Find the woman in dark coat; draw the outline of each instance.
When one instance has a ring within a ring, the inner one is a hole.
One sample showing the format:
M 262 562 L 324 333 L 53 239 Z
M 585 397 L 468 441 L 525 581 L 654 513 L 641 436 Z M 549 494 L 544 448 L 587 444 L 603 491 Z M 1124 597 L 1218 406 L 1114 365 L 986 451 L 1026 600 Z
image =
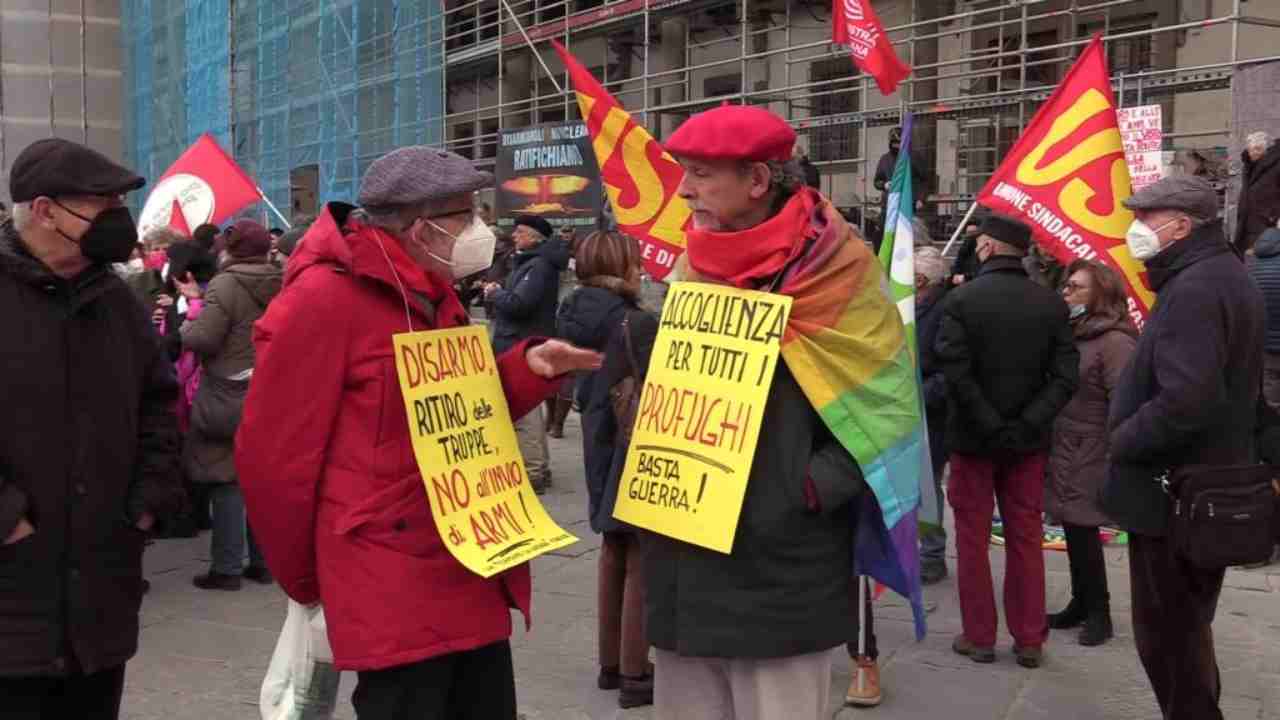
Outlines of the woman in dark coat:
M 239 590 L 242 577 L 264 583 L 272 580 L 251 533 L 246 529 L 244 503 L 233 461 L 234 437 L 256 359 L 252 339 L 253 326 L 282 287 L 282 272 L 268 260 L 272 240 L 265 226 L 248 219 L 237 221 L 224 232 L 227 257 L 222 271 L 203 290 L 196 284 L 179 281 L 179 288 L 192 306 L 180 330 L 182 346 L 199 356 L 202 374 L 192 411 L 191 425 L 184 448 L 184 461 L 194 482 L 208 486 L 207 492 L 212 508 L 211 571 L 194 579 L 195 586 L 209 590 Z M 243 568 L 246 543 L 248 547 L 249 568 Z
M 619 232 L 595 231 L 581 243 L 574 259 L 581 287 L 560 304 L 557 333 L 572 343 L 606 353 L 603 368 L 582 378 L 578 394 L 581 405 L 585 470 L 592 530 L 604 534 L 599 564 L 599 648 L 601 669 L 598 684 L 601 689 L 621 688 L 619 703 L 624 708 L 652 704 L 653 680 L 647 661 L 649 647 L 644 628 L 644 581 L 642 552 L 636 533 L 613 518 L 621 466 L 627 450 L 610 398 L 610 390 L 633 373 L 629 350 L 635 352 L 635 363 L 650 353 L 657 330 L 657 318 L 639 308 L 640 256 L 635 241 Z M 628 348 L 623 332 L 629 332 L 632 347 Z
M 1112 636 L 1106 573 L 1099 527 L 1109 522 L 1097 498 L 1107 471 L 1107 419 L 1111 393 L 1135 349 L 1137 333 L 1127 314 L 1127 304 L 1122 282 L 1114 270 L 1095 262 L 1077 260 L 1068 269 L 1068 279 L 1062 290 L 1064 299 L 1070 305 L 1073 329 L 1080 358 L 1080 382 L 1078 390 L 1055 421 L 1047 476 L 1045 510 L 1062 521 L 1065 530 L 1072 586 L 1072 599 L 1063 611 L 1048 616 L 1049 628 L 1066 629 L 1084 624 L 1078 640 L 1085 646 L 1100 645 Z

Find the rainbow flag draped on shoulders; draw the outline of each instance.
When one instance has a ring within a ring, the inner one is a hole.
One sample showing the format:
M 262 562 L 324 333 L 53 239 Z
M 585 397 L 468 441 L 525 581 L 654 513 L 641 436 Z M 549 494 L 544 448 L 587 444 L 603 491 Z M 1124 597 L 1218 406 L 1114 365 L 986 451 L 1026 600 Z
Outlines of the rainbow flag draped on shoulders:
M 906 331 L 878 260 L 854 230 L 825 199 L 814 213 L 815 238 L 802 258 L 789 269 L 779 292 L 793 298 L 792 314 L 782 341 L 781 354 L 799 385 L 834 436 L 859 464 L 870 492 L 854 509 L 859 515 L 854 572 L 872 577 L 911 601 L 917 640 L 926 632 L 919 568 L 917 514 L 921 496 L 921 472 L 929 472 L 918 372 Z
M 831 432 L 858 463 L 871 490 L 852 511 L 860 513 L 853 572 L 871 576 L 910 600 L 918 639 L 925 635 L 925 620 L 920 583 L 916 517 L 921 498 L 921 472 L 929 472 L 918 372 L 910 345 L 914 338 L 906 331 L 882 268 L 857 231 L 816 191 L 804 189 L 813 196 L 808 227 L 800 229 L 808 242 L 801 256 L 789 266 L 778 293 L 794 298 L 781 349 L 783 360 Z M 612 185 L 610 199 L 619 215 L 634 215 L 633 194 L 649 193 L 649 211 L 632 224 L 618 223 L 624 231 L 672 255 L 675 267 L 650 269 L 654 276 L 675 280 L 700 280 L 682 253 L 689 217 L 687 205 L 676 195 L 681 169 L 661 148 L 562 46 L 555 46 L 570 73 L 606 185 Z M 634 156 L 624 164 L 614 152 L 622 136 Z M 643 168 L 639 179 L 630 175 L 635 167 Z M 649 165 L 637 164 L 641 156 L 649 159 Z

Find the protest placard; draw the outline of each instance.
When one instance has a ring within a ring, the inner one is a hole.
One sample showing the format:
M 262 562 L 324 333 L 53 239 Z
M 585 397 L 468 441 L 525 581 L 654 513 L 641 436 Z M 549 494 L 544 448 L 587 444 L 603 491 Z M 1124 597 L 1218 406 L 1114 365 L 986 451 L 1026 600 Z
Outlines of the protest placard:
M 415 455 L 425 486 L 433 517 L 446 547 L 462 565 L 486 578 L 539 555 L 574 543 L 578 539 L 563 530 L 548 515 L 530 485 L 488 337 L 483 327 L 470 326 L 444 330 L 398 334 L 393 337 L 396 365 Z
M 1158 104 L 1117 109 L 1117 119 L 1130 176 L 1132 188 L 1135 193 L 1142 188 L 1160 180 L 1164 175 L 1163 155 L 1161 151 L 1163 141 L 1162 118 L 1162 107 Z
M 617 519 L 654 532 L 725 553 L 731 551 L 761 427 L 763 415 L 791 305 L 790 297 L 699 283 L 675 283 L 668 294 L 640 400 L 614 513 Z

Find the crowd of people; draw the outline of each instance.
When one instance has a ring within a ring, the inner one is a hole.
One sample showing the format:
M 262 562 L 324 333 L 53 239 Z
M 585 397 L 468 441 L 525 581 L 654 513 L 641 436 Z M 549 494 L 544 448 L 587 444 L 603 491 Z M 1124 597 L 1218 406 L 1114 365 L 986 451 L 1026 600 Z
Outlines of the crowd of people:
M 872 707 L 883 700 L 872 605 L 853 572 L 858 500 L 870 491 L 855 454 L 838 440 L 797 372 L 777 364 L 731 553 L 721 553 L 633 527 L 614 517 L 636 404 L 659 330 L 658 309 L 641 303 L 642 259 L 637 240 L 610 228 L 579 234 L 534 215 L 519 216 L 505 238 L 475 196 L 494 181 L 464 157 L 429 147 L 401 147 L 370 164 L 355 205 L 332 201 L 318 217 L 282 231 L 245 219 L 184 234 L 162 227 L 139 239 L 124 200 L 144 179 L 73 141 L 44 140 L 25 149 L 11 169 L 12 216 L 0 223 L 0 319 L 10 338 L 3 392 L 15 409 L 0 421 L 0 689 L 7 718 L 117 718 L 127 662 L 137 649 L 143 549 L 151 535 L 189 536 L 210 528 L 211 567 L 192 582 L 214 592 L 274 581 L 298 604 L 324 608 L 336 667 L 359 673 L 353 704 L 360 720 L 425 717 L 515 720 L 511 609 L 530 619 L 532 578 L 527 563 L 485 579 L 452 557 L 433 519 L 398 386 L 391 339 L 397 333 L 464 326 L 482 305 L 530 484 L 540 494 L 552 486 L 548 437 L 560 438 L 572 407 L 580 413 L 587 516 L 603 540 L 598 562 L 598 687 L 617 691 L 621 708 L 654 705 L 658 720 L 825 718 L 835 649 L 845 647 L 855 668 L 847 702 Z M 1101 526 L 1129 529 L 1134 640 L 1165 720 L 1222 718 L 1211 626 L 1226 569 L 1193 565 L 1170 538 L 1168 503 L 1156 478 L 1182 467 L 1280 461 L 1280 234 L 1264 184 L 1277 153 L 1250 140 L 1251 163 L 1235 248 L 1225 235 L 1214 188 L 1195 174 L 1166 178 L 1129 197 L 1128 251 L 1145 265 L 1159 301 L 1139 333 L 1119 275 L 1104 263 L 1082 260 L 1062 268 L 1035 254 L 1031 228 L 1000 214 L 975 217 L 954 264 L 929 245 L 915 250 L 915 341 L 937 501 L 953 507 L 956 583 L 963 625 L 951 648 L 977 664 L 997 661 L 998 622 L 988 547 L 998 507 L 1005 545 L 1004 609 L 1017 665 L 1039 668 L 1051 630 L 1077 629 L 1081 646 L 1103 645 L 1114 634 Z M 663 145 L 685 170 L 678 191 L 694 215 L 673 279 L 770 290 L 794 297 L 791 331 L 802 332 L 843 276 L 881 273 L 869 243 L 814 186 L 813 166 L 793 155 L 796 135 L 783 120 L 759 107 L 725 106 L 690 117 Z M 1046 515 L 1065 529 L 1072 598 L 1059 612 L 1047 612 L 1042 530 Z M 859 298 L 860 352 L 906 331 L 887 294 Z M 932 527 L 919 541 L 921 582 L 948 578 L 945 531 Z

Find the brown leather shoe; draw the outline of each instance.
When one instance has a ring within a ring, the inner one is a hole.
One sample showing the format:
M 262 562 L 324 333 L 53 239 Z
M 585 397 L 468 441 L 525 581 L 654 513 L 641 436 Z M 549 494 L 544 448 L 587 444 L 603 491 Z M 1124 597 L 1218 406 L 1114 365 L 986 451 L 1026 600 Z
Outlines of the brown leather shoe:
M 882 702 L 882 695 L 879 670 L 877 661 L 866 656 L 858 656 L 854 658 L 855 664 L 854 674 L 846 694 L 846 704 L 860 707 L 876 707 Z
M 1041 664 L 1043 655 L 1042 646 L 1036 646 L 1020 647 L 1015 644 L 1013 650 L 1017 664 L 1025 668 L 1032 669 L 1038 668 Z
M 975 663 L 987 664 L 995 662 L 995 649 L 990 647 L 984 648 L 977 647 L 961 634 L 956 637 L 952 647 L 953 651 L 960 655 L 968 657 Z

